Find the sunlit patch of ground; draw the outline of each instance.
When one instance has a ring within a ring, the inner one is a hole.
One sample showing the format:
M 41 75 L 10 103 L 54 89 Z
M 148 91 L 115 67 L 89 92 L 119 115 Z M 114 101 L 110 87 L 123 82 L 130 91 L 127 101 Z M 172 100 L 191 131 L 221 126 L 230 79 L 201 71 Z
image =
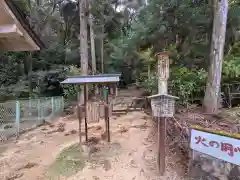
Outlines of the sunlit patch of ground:
M 53 179 L 57 179 L 62 176 L 67 177 L 75 174 L 83 169 L 85 165 L 85 160 L 80 146 L 78 145 L 80 144 L 74 144 L 69 147 L 65 148 L 57 157 L 54 163 L 51 164 L 49 168 L 49 178 Z

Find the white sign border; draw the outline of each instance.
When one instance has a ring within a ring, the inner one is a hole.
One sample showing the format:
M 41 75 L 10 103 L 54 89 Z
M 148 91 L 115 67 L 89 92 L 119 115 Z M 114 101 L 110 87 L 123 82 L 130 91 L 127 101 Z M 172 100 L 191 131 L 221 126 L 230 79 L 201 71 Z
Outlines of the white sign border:
M 221 142 L 224 143 L 229 143 L 233 145 L 235 147 L 239 147 L 240 149 L 240 139 L 237 139 L 223 136 L 206 132 L 193 129 L 191 131 L 191 135 L 190 148 L 197 151 L 211 156 L 224 161 L 240 166 L 240 152 L 234 152 L 234 156 L 233 157 L 229 156 L 228 151 L 226 152 L 221 151 Z M 218 148 L 214 147 L 205 147 L 201 142 L 198 144 L 197 145 L 195 137 L 199 137 L 200 136 L 206 140 L 206 141 L 202 142 L 205 143 L 209 146 L 209 142 L 213 140 L 219 143 L 220 146 Z

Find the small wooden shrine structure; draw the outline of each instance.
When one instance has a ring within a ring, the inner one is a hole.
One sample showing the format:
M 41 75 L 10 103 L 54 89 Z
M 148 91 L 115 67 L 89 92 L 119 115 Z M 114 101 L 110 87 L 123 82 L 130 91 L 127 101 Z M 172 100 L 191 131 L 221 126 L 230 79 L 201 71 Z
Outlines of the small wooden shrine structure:
M 109 96 L 108 98 L 109 92 L 112 92 L 113 98 L 116 96 L 117 92 L 117 83 L 119 82 L 121 74 L 101 74 L 97 75 L 79 76 L 70 77 L 60 83 L 62 84 L 83 85 L 84 87 L 83 94 L 84 92 L 84 100 L 83 104 L 78 103 L 78 108 L 77 112 L 79 120 L 79 138 L 81 142 L 81 120 L 84 115 L 85 121 L 85 132 L 86 142 L 88 142 L 88 123 L 94 121 L 98 121 L 101 115 L 101 107 L 104 108 L 105 128 L 105 133 L 107 136 L 108 142 L 110 142 L 110 131 L 109 126 L 110 128 L 109 122 L 110 114 L 110 109 Z M 96 100 L 98 103 L 90 101 L 88 97 L 87 90 L 87 85 L 89 84 L 93 85 L 96 87 L 94 88 L 99 88 L 98 92 L 101 94 L 95 95 L 96 98 L 99 95 L 100 98 Z M 99 86 L 95 86 L 96 85 L 101 85 Z
M 16 4 L 11 0 L 0 0 L 0 42 L 1 52 L 14 51 L 36 51 L 42 49 L 40 48 L 45 46 L 44 45 L 39 38 L 34 32 L 32 27 L 30 27 L 23 14 L 18 8 Z

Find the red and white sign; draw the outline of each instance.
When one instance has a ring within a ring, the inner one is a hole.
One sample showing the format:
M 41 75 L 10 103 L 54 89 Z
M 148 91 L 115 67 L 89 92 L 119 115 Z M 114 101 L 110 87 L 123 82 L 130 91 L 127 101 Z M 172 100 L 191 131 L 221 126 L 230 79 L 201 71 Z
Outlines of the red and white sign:
M 213 134 L 205 132 L 192 129 L 191 134 L 191 143 L 190 145 L 191 149 L 195 150 L 200 152 L 214 157 L 231 163 L 233 164 L 240 165 L 240 140 L 215 134 Z

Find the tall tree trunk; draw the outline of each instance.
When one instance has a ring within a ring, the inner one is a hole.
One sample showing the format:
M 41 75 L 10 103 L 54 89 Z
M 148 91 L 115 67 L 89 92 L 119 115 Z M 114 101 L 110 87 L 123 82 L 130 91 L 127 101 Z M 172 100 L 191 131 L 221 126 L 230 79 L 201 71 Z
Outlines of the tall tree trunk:
M 32 95 L 32 53 L 30 52 L 25 60 L 23 61 L 24 75 L 27 75 L 28 79 L 28 89 L 29 97 L 33 96 Z
M 210 57 L 210 61 L 208 75 L 204 100 L 203 104 L 205 111 L 205 112 L 209 113 L 214 114 L 218 113 L 219 103 L 221 81 L 222 65 L 224 54 L 224 48 L 225 40 L 226 28 L 228 9 L 228 0 L 214 0 L 214 14 L 213 27 L 211 48 Z
M 79 5 L 80 23 L 80 37 L 79 35 L 80 43 L 80 53 L 81 63 L 80 61 L 81 67 L 81 74 L 84 75 L 88 75 L 88 37 L 87 20 L 86 12 L 87 6 L 87 0 L 79 0 Z M 84 95 L 83 91 L 82 91 L 80 99 L 80 102 L 83 103 L 83 99 Z
M 104 37 L 103 35 L 101 41 L 101 72 L 104 73 Z M 104 25 L 102 25 L 102 35 L 104 34 Z
M 80 12 L 79 10 L 80 16 L 80 49 L 81 67 L 81 71 L 82 75 L 87 75 L 88 73 L 88 38 L 87 21 L 86 12 L 87 4 L 87 0 L 78 0 L 80 1 L 79 6 Z
M 93 27 L 93 17 L 90 11 L 89 16 L 90 33 L 91 49 L 91 53 L 92 67 L 92 74 L 96 74 L 97 69 L 96 68 L 96 58 L 95 43 L 95 35 Z M 91 12 L 91 3 L 89 3 L 89 9 Z

